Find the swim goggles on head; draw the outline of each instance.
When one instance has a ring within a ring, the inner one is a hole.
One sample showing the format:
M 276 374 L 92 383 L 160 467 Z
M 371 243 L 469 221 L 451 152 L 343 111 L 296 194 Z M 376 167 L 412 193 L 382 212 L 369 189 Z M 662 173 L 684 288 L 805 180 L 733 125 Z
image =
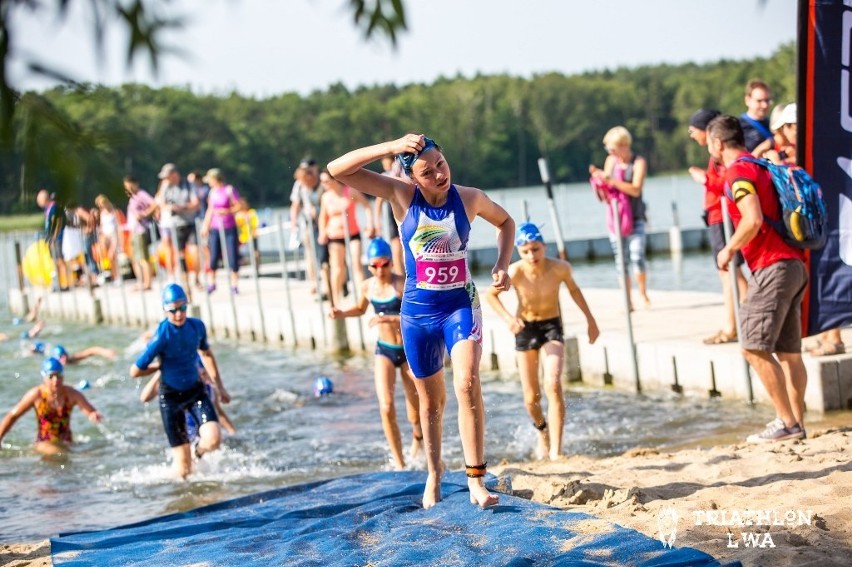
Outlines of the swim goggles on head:
M 538 227 L 534 223 L 526 222 L 519 226 L 516 233 L 515 244 L 517 247 L 535 241 L 544 243 L 543 237 Z
M 414 164 L 420 156 L 430 149 L 438 147 L 435 141 L 428 137 L 424 136 L 424 147 L 417 153 L 409 153 L 409 152 L 398 154 L 397 159 L 402 166 L 406 174 L 410 174 Z

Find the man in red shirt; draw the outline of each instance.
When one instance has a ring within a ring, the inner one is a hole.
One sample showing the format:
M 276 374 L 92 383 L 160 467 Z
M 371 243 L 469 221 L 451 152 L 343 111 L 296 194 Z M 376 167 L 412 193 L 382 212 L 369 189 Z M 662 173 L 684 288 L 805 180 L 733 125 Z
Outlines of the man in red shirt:
M 752 273 L 748 283 L 746 300 L 740 308 L 743 354 L 765 387 L 775 408 L 776 417 L 763 432 L 748 437 L 748 442 L 766 442 L 805 438 L 803 426 L 804 398 L 807 376 L 801 353 L 801 303 L 808 280 L 803 251 L 789 246 L 766 220 L 780 219 L 780 207 L 769 172 L 759 165 L 737 159 L 748 153 L 745 147 L 743 131 L 738 119 L 732 116 L 722 115 L 712 120 L 707 126 L 708 150 L 712 159 L 726 167 L 726 189 L 724 203 L 730 213 L 736 229 L 730 240 L 717 255 L 717 268 L 725 270 L 737 251 L 741 251 Z
M 725 168 L 710 157 L 706 170 L 694 166 L 689 168 L 688 172 L 695 182 L 705 187 L 704 210 L 704 217 L 713 254 L 713 264 L 716 265 L 716 257 L 726 243 L 721 202 L 725 186 Z M 704 344 L 711 345 L 738 342 L 735 311 L 736 307 L 730 276 L 726 271 L 718 270 L 724 301 L 724 317 L 720 331 L 703 340 Z M 688 132 L 690 137 L 701 146 L 707 146 L 706 129 L 711 120 L 720 115 L 717 110 L 700 109 L 690 117 Z M 742 254 L 736 253 L 734 261 L 739 298 L 746 297 L 746 280 L 740 267 L 744 264 Z

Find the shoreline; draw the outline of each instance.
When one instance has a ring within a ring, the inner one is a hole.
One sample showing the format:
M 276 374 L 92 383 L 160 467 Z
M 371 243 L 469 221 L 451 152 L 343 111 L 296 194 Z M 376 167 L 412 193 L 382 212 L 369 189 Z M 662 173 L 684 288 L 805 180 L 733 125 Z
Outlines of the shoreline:
M 852 547 L 852 509 L 847 505 L 852 499 L 852 426 L 813 430 L 808 440 L 759 445 L 740 443 L 668 451 L 651 448 L 637 448 L 615 457 L 569 456 L 559 460 L 515 463 L 503 462 L 489 471 L 498 476 L 510 476 L 515 495 L 569 511 L 582 512 L 638 531 L 657 540 L 661 527 L 674 527 L 675 547 L 692 547 L 708 553 L 723 563 L 739 561 L 744 565 L 803 566 L 846 566 Z M 35 542 L 7 543 L 0 548 L 0 563 L 12 566 L 52 566 L 49 539 Z M 678 519 L 671 523 L 672 510 Z

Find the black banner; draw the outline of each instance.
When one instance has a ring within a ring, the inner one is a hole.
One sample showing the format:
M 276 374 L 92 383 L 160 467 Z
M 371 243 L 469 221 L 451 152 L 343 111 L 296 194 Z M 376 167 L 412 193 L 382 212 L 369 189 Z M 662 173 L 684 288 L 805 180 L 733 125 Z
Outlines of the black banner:
M 798 49 L 799 63 L 798 86 L 798 152 L 800 163 L 821 185 L 828 212 L 829 235 L 825 248 L 810 254 L 810 291 L 803 307 L 807 336 L 829 329 L 852 324 L 852 0 L 800 0 Z

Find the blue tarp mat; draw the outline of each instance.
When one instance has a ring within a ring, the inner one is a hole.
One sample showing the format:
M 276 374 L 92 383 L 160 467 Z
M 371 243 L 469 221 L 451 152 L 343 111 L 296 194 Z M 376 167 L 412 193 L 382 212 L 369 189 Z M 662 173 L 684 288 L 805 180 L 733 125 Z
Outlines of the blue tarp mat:
M 107 530 L 67 534 L 51 539 L 52 561 L 56 566 L 158 565 L 356 565 L 387 566 L 552 565 L 592 566 L 611 565 L 673 566 L 707 566 L 720 564 L 709 555 L 691 548 L 666 549 L 658 540 L 583 513 L 569 512 L 501 493 L 499 505 L 484 510 L 470 504 L 465 475 L 461 472 L 446 474 L 442 486 L 443 501 L 428 511 L 420 506 L 426 476 L 422 471 L 364 474 L 293 486 L 239 498 L 189 511 Z M 497 479 L 489 477 L 488 485 L 493 488 Z

